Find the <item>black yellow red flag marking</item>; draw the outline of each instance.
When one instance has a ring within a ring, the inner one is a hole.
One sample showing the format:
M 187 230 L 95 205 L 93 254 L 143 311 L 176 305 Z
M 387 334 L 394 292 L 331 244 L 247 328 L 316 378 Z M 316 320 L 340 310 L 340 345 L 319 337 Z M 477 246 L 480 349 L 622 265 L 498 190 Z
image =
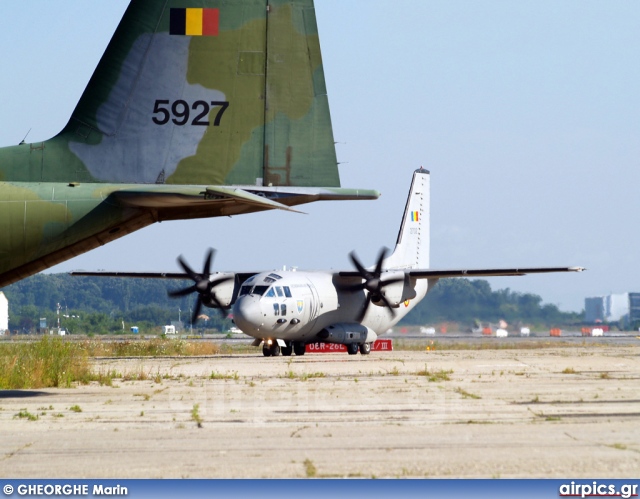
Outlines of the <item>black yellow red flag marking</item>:
M 170 35 L 196 36 L 218 36 L 219 28 L 219 9 L 215 8 L 170 8 Z

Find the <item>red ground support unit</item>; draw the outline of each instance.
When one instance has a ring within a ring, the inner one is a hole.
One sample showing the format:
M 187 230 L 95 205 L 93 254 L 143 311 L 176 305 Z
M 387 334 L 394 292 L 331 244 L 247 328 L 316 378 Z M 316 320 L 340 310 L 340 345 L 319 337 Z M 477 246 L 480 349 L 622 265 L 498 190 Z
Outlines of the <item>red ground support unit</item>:
M 320 342 L 307 344 L 305 349 L 306 353 L 332 353 L 341 352 L 346 353 L 347 351 L 346 346 L 341 344 L 335 344 Z M 391 339 L 378 339 L 372 345 L 372 351 L 392 351 L 393 349 Z

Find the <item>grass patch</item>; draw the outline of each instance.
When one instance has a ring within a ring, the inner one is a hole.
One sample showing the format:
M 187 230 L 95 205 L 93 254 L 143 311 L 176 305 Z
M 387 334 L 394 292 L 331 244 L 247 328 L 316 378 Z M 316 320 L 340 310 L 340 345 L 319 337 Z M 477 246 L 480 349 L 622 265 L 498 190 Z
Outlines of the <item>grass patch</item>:
M 459 387 L 455 389 L 455 392 L 463 396 L 463 398 L 481 399 L 481 397 L 477 395 L 470 393 Z
M 83 411 L 82 410 L 79 405 L 75 405 L 73 406 L 72 406 L 68 409 L 71 410 L 73 412 L 79 413 Z
M 212 371 L 211 375 L 208 377 L 211 379 L 225 379 L 239 380 L 239 376 L 237 372 L 222 374 L 215 371 Z
M 291 370 L 284 373 L 284 378 L 291 379 L 298 379 L 302 381 L 306 381 L 312 378 L 324 378 L 326 374 L 322 372 L 304 373 L 298 374 Z
M 433 372 L 428 370 L 426 363 L 425 368 L 417 372 L 416 375 L 421 376 L 425 376 L 428 380 L 430 382 L 450 381 L 451 379 L 449 375 L 453 374 L 453 370 L 441 370 Z
M 623 444 L 619 443 L 613 443 L 615 444 L 607 445 L 607 446 L 615 449 L 622 450 L 626 450 L 627 448 L 627 446 Z
M 317 470 L 314 464 L 311 460 L 307 458 L 304 462 L 306 477 L 309 478 L 315 477 L 317 474 Z
M 199 404 L 194 404 L 191 413 L 191 419 L 195 422 L 196 422 L 198 428 L 202 428 L 204 426 L 202 425 L 203 421 L 202 418 L 199 413 Z
M 51 338 L 45 335 L 41 340 L 33 342 L 0 344 L 0 389 L 21 389 L 55 387 L 70 387 L 72 383 L 78 381 L 83 382 L 91 378 L 87 352 L 76 342 L 65 341 L 61 338 Z
M 574 368 L 568 367 L 561 372 L 564 374 L 577 374 L 577 373 Z
M 463 341 L 429 340 L 428 344 L 431 350 L 443 350 L 447 351 L 466 350 L 536 350 L 550 348 L 571 348 L 577 345 L 567 341 L 545 341 L 541 339 L 526 341 L 519 341 L 511 343 L 496 342 L 495 339 L 478 339 L 478 341 Z M 417 341 L 398 339 L 394 338 L 393 351 L 417 351 L 424 352 L 426 344 L 425 341 Z
M 39 419 L 39 416 L 33 414 L 29 412 L 25 409 L 22 409 L 20 412 L 14 415 L 14 419 L 27 419 L 30 421 L 35 421 Z

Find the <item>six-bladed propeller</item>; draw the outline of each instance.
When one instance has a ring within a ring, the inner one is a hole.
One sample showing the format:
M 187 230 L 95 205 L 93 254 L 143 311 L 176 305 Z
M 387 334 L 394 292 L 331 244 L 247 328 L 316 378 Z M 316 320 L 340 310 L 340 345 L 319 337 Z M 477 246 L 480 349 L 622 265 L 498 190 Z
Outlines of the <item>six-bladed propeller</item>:
M 385 286 L 404 281 L 403 277 L 382 280 L 381 277 L 383 270 L 382 266 L 389 250 L 384 246 L 379 252 L 376 265 L 373 271 L 368 270 L 362 265 L 353 250 L 349 255 L 351 261 L 356 268 L 364 282 L 351 286 L 345 286 L 340 288 L 341 290 L 354 292 L 363 290 L 367 292 L 365 305 L 359 313 L 356 319 L 357 322 L 362 322 L 372 301 L 375 303 L 382 301 L 384 305 L 394 318 L 395 312 L 392 306 L 384 295 L 383 290 Z
M 197 302 L 192 317 L 192 324 L 195 324 L 200 313 L 203 303 L 219 309 L 224 319 L 228 313 L 228 307 L 224 306 L 218 299 L 213 291 L 215 287 L 234 278 L 230 276 L 224 276 L 217 279 L 211 279 L 210 272 L 215 250 L 210 248 L 206 256 L 203 270 L 201 274 L 196 273 L 188 264 L 181 255 L 177 258 L 178 263 L 185 272 L 185 276 L 194 281 L 194 285 L 188 287 L 183 289 L 169 292 L 169 296 L 174 297 L 181 297 L 195 292 L 198 293 Z

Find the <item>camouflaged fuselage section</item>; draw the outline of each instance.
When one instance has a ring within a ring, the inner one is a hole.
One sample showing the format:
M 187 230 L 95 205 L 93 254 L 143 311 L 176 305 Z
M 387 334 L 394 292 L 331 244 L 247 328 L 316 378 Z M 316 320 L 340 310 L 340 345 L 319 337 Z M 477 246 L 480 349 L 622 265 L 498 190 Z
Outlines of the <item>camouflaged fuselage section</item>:
M 85 239 L 106 228 L 115 226 L 123 221 L 127 210 L 115 203 L 109 202 L 110 189 L 100 185 L 72 187 L 67 184 L 43 183 L 4 183 L 0 184 L 0 195 L 2 211 L 0 218 L 0 274 Z

